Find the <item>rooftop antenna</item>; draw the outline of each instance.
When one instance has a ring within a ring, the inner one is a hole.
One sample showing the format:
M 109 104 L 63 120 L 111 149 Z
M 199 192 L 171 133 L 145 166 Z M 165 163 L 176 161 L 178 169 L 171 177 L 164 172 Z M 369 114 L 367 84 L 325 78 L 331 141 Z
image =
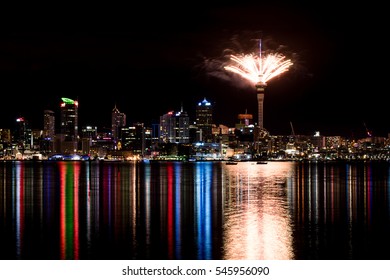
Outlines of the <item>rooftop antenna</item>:
M 261 70 L 263 70 L 262 67 L 262 40 L 260 37 L 259 42 L 259 61 L 260 73 L 264 72 Z

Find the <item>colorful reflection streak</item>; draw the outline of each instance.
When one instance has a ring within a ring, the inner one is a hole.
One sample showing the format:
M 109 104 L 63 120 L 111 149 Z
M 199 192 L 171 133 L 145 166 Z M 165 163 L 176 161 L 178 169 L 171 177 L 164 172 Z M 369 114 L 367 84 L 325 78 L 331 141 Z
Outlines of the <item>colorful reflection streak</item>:
M 62 162 L 15 162 L 13 166 L 4 169 L 1 178 L 4 182 L 1 189 L 3 227 L 8 230 L 1 233 L 2 237 L 16 241 L 1 254 L 6 258 L 37 259 L 198 259 L 207 259 L 220 258 L 220 252 L 214 248 L 221 245 L 222 205 L 222 193 L 219 187 L 220 166 L 212 163 L 202 162 L 189 165 L 178 162 L 170 162 L 159 164 L 115 164 L 66 161 Z
M 212 223 L 213 219 L 212 202 L 212 164 L 208 163 L 200 163 L 195 170 L 195 213 L 196 235 L 197 245 L 198 259 L 212 259 Z
M 25 206 L 24 187 L 25 189 L 24 180 L 24 167 L 23 163 L 17 162 L 14 167 L 14 172 L 13 176 L 14 180 L 13 188 L 13 199 L 15 202 L 14 212 L 13 216 L 15 221 L 16 245 L 16 256 L 18 259 L 22 257 L 23 242 L 25 222 L 24 224 L 25 214 L 24 210 Z
M 60 259 L 79 259 L 79 183 L 80 162 L 73 163 L 65 162 L 59 162 L 60 182 Z
M 183 163 L 167 163 L 164 168 L 161 168 L 160 179 L 160 188 L 161 192 L 160 199 L 160 221 L 161 223 L 160 234 L 162 238 L 161 243 L 166 245 L 167 255 L 161 257 L 169 259 L 195 258 L 198 259 L 210 259 L 212 252 L 212 233 L 211 188 L 212 164 L 200 163 L 194 165 L 193 174 L 183 174 Z M 191 243 L 186 242 L 186 238 L 195 238 Z M 187 233 L 184 236 L 183 232 Z
M 390 168 L 388 162 L 270 162 L 262 166 L 252 162 L 241 162 L 237 165 L 226 165 L 220 162 L 162 162 L 140 163 L 17 161 L 13 162 L 0 162 L 0 220 L 0 259 L 109 259 L 113 260 L 152 259 L 321 259 L 390 259 Z
M 0 229 L 0 240 L 3 240 L 1 253 L 0 255 L 2 259 L 39 259 L 52 253 L 47 247 L 49 248 L 52 244 L 47 237 L 48 227 L 46 222 L 50 222 L 50 214 L 53 213 L 52 208 L 48 209 L 44 206 L 50 205 L 45 186 L 45 174 L 40 163 L 17 161 L 12 161 L 8 162 L 3 162 L 2 171 L 0 175 L 0 196 L 2 208 L 0 212 L 0 217 L 2 221 L 2 226 Z M 58 216 L 56 216 L 56 221 L 58 224 Z
M 291 200 L 291 216 L 295 217 L 296 229 L 295 238 L 298 245 L 296 251 L 298 259 L 370 259 L 374 258 L 383 259 L 390 259 L 389 243 L 384 241 L 389 232 L 390 226 L 388 188 L 389 173 L 386 164 L 375 162 L 329 163 L 309 163 L 298 163 L 293 181 L 289 181 L 290 188 L 294 199 Z
M 286 183 L 286 176 L 291 173 L 293 164 L 273 165 L 275 164 L 260 165 L 250 162 L 241 162 L 237 165 L 226 166 L 225 175 L 225 181 L 224 232 L 224 254 L 223 259 L 265 259 L 272 260 L 276 259 L 283 260 L 294 258 L 293 252 L 292 225 L 288 213 L 288 207 L 285 181 Z

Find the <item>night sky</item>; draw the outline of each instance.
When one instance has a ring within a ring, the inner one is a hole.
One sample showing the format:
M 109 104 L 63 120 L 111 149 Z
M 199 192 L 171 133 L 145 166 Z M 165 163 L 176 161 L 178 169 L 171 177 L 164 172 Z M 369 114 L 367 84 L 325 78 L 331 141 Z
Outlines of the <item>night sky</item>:
M 55 7 L 49 12 L 36 8 L 32 11 L 3 11 L 0 39 L 0 87 L 2 98 L 0 114 L 0 128 L 12 128 L 17 117 L 22 116 L 28 119 L 33 128 L 43 128 L 43 110 L 50 109 L 59 114 L 60 97 L 68 97 L 79 101 L 79 126 L 94 125 L 101 127 L 109 127 L 114 106 L 127 115 L 128 126 L 135 122 L 143 122 L 147 125 L 157 122 L 160 116 L 172 110 L 179 111 L 183 107 L 194 121 L 195 105 L 204 98 L 214 104 L 214 123 L 234 126 L 237 114 L 248 112 L 257 120 L 257 99 L 254 87 L 233 76 L 215 68 L 216 62 L 227 61 L 224 51 L 251 52 L 258 46 L 256 39 L 262 38 L 263 50 L 281 52 L 294 61 L 290 71 L 270 81 L 265 91 L 264 114 L 264 127 L 274 135 L 291 133 L 290 121 L 296 134 L 312 134 L 318 130 L 323 135 L 340 135 L 348 137 L 362 137 L 366 135 L 366 126 L 376 136 L 386 136 L 390 129 L 387 98 L 388 88 L 387 66 L 389 62 L 385 11 L 384 7 L 354 4 L 353 6 L 341 7 L 328 1 L 305 4 L 285 4 L 281 2 L 245 1 L 224 2 L 211 4 L 200 0 L 181 5 L 144 3 L 132 6 L 90 7 L 81 10 L 75 7 Z

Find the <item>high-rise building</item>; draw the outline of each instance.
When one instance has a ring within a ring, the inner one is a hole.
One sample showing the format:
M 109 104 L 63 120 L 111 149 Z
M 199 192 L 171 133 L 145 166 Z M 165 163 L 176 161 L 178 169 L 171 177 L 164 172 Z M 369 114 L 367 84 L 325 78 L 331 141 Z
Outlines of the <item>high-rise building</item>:
M 43 135 L 44 139 L 49 141 L 54 139 L 55 133 L 55 114 L 53 111 L 49 110 L 44 110 L 44 118 Z
M 79 135 L 79 137 L 81 146 L 81 150 L 80 152 L 84 154 L 89 154 L 91 150 L 91 147 L 96 143 L 97 135 L 97 126 L 92 126 L 88 125 L 81 127 L 80 137 Z
M 183 109 L 181 109 L 181 111 L 176 113 L 175 118 L 176 119 L 175 134 L 176 142 L 179 143 L 189 143 L 189 125 L 190 127 L 189 121 L 189 117 L 187 112 L 183 111 Z
M 169 111 L 169 112 L 161 116 L 160 117 L 160 130 L 159 128 L 160 133 L 159 138 L 160 136 L 160 142 L 165 143 L 169 143 L 173 141 L 174 137 L 174 130 L 175 122 L 174 115 L 174 111 Z
M 30 128 L 27 120 L 23 117 L 20 117 L 16 119 L 16 125 L 13 138 L 14 141 L 17 145 L 18 149 L 23 151 L 23 150 L 32 148 L 31 147 L 31 143 L 32 139 L 31 134 L 31 128 Z
M 189 127 L 190 127 L 188 114 L 182 109 L 180 112 L 174 113 L 174 111 L 169 112 L 160 117 L 160 142 L 167 143 L 189 143 Z
M 213 109 L 211 103 L 206 100 L 206 98 L 204 98 L 204 100 L 198 103 L 196 107 L 196 124 L 198 128 L 199 138 L 197 141 L 204 142 L 211 142 L 213 141 L 212 136 L 213 114 Z
M 121 130 L 121 149 L 131 151 L 135 155 L 144 155 L 145 147 L 145 131 L 144 124 L 142 123 L 134 123 L 133 126 L 129 127 L 122 127 Z
M 126 125 L 126 116 L 123 112 L 122 114 L 115 105 L 114 109 L 112 111 L 111 128 L 112 126 L 112 136 L 115 143 L 117 143 L 118 138 L 120 138 L 119 132 L 120 132 L 121 127 L 127 126 Z
M 43 123 L 43 128 L 42 135 L 38 138 L 39 140 L 38 142 L 40 147 L 39 148 L 42 152 L 46 154 L 50 153 L 54 151 L 55 129 L 55 114 L 53 111 L 49 110 L 44 110 Z M 38 141 L 33 141 L 36 142 Z
M 57 150 L 62 153 L 73 153 L 77 151 L 78 139 L 78 105 L 79 107 L 78 101 L 67 98 L 62 98 L 61 108 L 61 112 L 60 125 L 61 136 L 59 140 L 60 148 Z

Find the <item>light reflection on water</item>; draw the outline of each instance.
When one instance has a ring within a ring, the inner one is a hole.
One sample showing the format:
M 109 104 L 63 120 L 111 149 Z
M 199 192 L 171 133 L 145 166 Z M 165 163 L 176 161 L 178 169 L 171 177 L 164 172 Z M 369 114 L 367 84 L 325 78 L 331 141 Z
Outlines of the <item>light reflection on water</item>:
M 1 221 L 0 230 L 0 259 L 257 259 L 278 260 L 301 259 L 390 259 L 390 242 L 388 238 L 390 231 L 390 168 L 388 163 L 325 163 L 271 162 L 259 165 L 254 162 L 241 162 L 236 165 L 226 165 L 221 162 L 160 162 L 148 164 L 130 163 L 60 162 L 15 162 L 0 162 L 0 217 Z
M 238 165 L 227 165 L 224 176 L 225 187 L 224 228 L 224 259 L 267 259 L 269 260 L 280 259 L 284 260 L 293 258 L 291 221 L 288 213 L 288 209 L 286 193 L 286 178 L 292 175 L 294 163 L 258 165 L 252 162 L 243 162 Z

